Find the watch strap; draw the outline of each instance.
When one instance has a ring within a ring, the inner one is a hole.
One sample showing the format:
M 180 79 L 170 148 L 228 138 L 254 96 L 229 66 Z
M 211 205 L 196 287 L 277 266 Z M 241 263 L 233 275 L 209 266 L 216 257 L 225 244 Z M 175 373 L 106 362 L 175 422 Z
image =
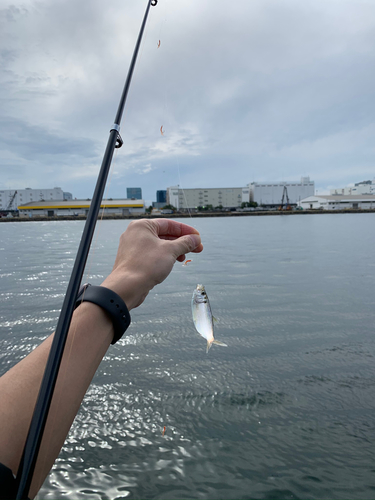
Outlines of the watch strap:
M 114 336 L 111 344 L 116 343 L 122 336 L 130 324 L 131 318 L 125 303 L 118 294 L 107 288 L 102 286 L 93 286 L 90 284 L 84 284 L 81 288 L 78 294 L 75 305 L 75 310 L 82 302 L 86 301 L 91 302 L 99 306 L 109 314 L 113 323 L 114 331 Z

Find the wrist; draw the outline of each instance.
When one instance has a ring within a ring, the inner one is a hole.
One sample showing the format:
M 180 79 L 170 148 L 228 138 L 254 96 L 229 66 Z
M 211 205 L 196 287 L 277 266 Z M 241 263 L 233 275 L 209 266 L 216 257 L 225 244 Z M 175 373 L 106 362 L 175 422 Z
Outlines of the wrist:
M 80 306 L 75 309 L 72 322 L 72 331 L 78 332 L 78 337 L 82 339 L 82 342 L 86 342 L 86 338 L 92 343 L 94 338 L 96 342 L 104 342 L 109 347 L 114 335 L 114 330 L 113 323 L 108 313 L 102 308 L 96 304 L 91 302 L 83 302 Z M 94 331 L 96 335 L 92 335 Z
M 129 312 L 125 303 L 119 295 L 109 288 L 102 286 L 93 286 L 88 283 L 81 287 L 76 299 L 75 308 L 79 307 L 84 301 L 91 302 L 102 308 L 110 317 L 113 323 L 114 329 L 114 334 L 112 344 L 116 343 L 122 336 L 129 326 L 131 322 L 131 318 Z
M 121 273 L 117 271 L 110 274 L 100 285 L 108 288 L 120 296 L 125 303 L 129 311 L 139 306 L 144 300 L 152 287 L 140 276 L 135 273 L 125 272 Z

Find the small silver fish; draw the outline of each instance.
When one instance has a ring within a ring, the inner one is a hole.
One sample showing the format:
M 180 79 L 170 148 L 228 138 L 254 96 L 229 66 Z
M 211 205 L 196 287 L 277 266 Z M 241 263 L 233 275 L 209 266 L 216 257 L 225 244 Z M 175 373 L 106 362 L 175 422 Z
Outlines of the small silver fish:
M 214 318 L 212 314 L 210 304 L 204 286 L 199 283 L 193 293 L 192 300 L 192 314 L 195 327 L 200 335 L 207 340 L 207 349 L 207 354 L 212 344 L 223 346 L 227 346 L 227 345 L 214 339 L 213 331 L 214 329 L 213 324 Z

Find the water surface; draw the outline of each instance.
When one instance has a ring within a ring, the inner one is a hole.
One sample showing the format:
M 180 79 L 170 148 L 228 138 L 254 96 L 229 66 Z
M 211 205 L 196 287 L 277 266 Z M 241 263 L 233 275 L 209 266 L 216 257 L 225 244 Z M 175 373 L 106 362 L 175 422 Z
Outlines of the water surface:
M 285 499 L 374 499 L 375 491 L 374 445 L 375 441 L 374 294 L 375 260 L 374 214 L 314 215 L 195 219 L 189 221 L 200 230 L 206 249 L 186 268 L 178 262 L 167 281 L 151 292 L 143 305 L 132 313 L 132 324 L 125 337 L 109 349 L 88 392 L 55 467 L 40 492 L 38 499 L 97 500 L 118 499 Z M 81 221 L 4 223 L 0 225 L 1 308 L 0 313 L 0 374 L 5 371 L 44 339 L 55 327 L 83 226 Z M 111 269 L 120 235 L 128 221 L 103 221 L 99 228 L 85 280 L 97 285 Z M 215 337 L 229 345 L 226 349 L 214 345 L 207 356 L 204 341 L 194 330 L 189 303 L 196 283 L 204 283 L 217 321 Z

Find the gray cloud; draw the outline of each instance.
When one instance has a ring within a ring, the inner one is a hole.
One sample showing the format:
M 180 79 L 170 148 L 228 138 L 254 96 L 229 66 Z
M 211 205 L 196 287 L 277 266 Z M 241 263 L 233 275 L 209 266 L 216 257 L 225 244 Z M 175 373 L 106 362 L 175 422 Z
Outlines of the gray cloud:
M 146 34 L 130 92 L 121 132 L 125 143 L 117 156 L 108 193 L 113 197 L 123 196 L 125 187 L 142 186 L 145 198 L 154 198 L 156 190 L 178 183 L 185 187 L 239 185 L 255 180 L 297 179 L 302 175 L 310 175 L 320 191 L 375 176 L 375 161 L 373 141 L 375 108 L 374 81 L 375 4 L 371 1 L 342 0 L 339 5 L 334 1 L 265 0 L 226 2 L 222 0 L 191 0 L 185 3 L 160 0 L 157 7 L 151 9 Z M 0 154 L 0 178 L 8 179 L 9 166 L 13 164 L 15 187 L 23 187 L 28 178 L 45 184 L 46 174 L 50 185 L 60 185 L 80 198 L 89 196 L 115 113 L 146 2 L 121 2 L 117 0 L 105 5 L 97 0 L 80 2 L 79 10 L 73 0 L 27 2 L 0 0 L 1 91 Z M 25 139 L 14 143 L 14 133 Z M 166 135 L 159 133 L 162 124 Z

